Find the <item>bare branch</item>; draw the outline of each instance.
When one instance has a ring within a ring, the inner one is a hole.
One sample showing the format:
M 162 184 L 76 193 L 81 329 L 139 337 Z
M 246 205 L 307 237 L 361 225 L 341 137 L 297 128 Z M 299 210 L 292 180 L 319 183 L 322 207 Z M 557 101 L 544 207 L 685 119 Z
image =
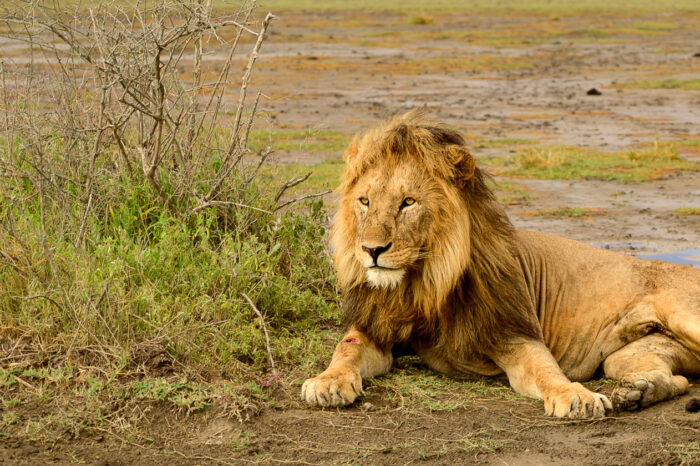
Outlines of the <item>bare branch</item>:
M 278 202 L 282 196 L 283 196 L 287 189 L 294 187 L 307 180 L 311 176 L 312 172 L 308 172 L 303 176 L 299 177 L 295 177 L 291 179 L 284 183 L 284 184 L 279 190 L 274 199 L 275 202 Z
M 234 206 L 253 210 L 272 215 L 274 212 L 267 210 L 244 204 L 236 202 L 228 201 L 216 201 L 214 200 L 203 203 L 192 209 L 192 213 L 195 213 L 209 207 L 216 206 Z
M 261 325 L 263 329 L 265 337 L 266 343 L 266 347 L 269 359 L 272 373 L 276 372 L 275 365 L 271 350 L 268 330 L 262 313 L 258 309 L 253 302 L 245 293 L 241 293 L 242 297 L 243 296 L 254 311 L 259 317 L 261 321 Z
M 333 191 L 329 189 L 321 192 L 305 195 L 295 199 L 286 202 L 277 206 L 274 210 L 275 212 L 287 206 L 307 199 L 319 197 L 323 196 L 332 192 Z
M 256 42 L 251 53 L 243 75 L 239 96 L 239 101 L 234 120 L 229 148 L 227 152 L 218 178 L 207 195 L 205 199 L 211 199 L 215 197 L 221 185 L 242 158 L 243 152 L 232 163 L 230 160 L 235 151 L 238 146 L 238 139 L 240 128 L 242 115 L 248 86 L 252 73 L 253 67 L 257 58 L 270 22 L 275 17 L 269 12 L 263 22 Z

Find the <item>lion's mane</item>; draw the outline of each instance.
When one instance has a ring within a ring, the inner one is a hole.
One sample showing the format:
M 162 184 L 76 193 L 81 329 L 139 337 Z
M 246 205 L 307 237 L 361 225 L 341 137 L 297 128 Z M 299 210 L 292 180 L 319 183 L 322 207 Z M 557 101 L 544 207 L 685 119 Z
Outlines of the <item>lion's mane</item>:
M 341 198 L 332 231 L 335 262 L 341 287 L 345 296 L 343 308 L 345 325 L 364 332 L 380 347 L 390 348 L 395 344 L 418 340 L 423 343 L 440 344 L 451 351 L 470 352 L 476 356 L 488 354 L 490 349 L 521 336 L 541 339 L 541 332 L 526 291 L 514 241 L 514 228 L 486 183 L 487 175 L 476 167 L 462 135 L 427 119 L 415 111 L 393 119 L 374 129 L 355 137 L 345 153 L 346 167 L 339 190 Z M 370 167 L 377 167 L 389 171 L 407 157 L 441 185 L 448 201 L 435 215 L 426 255 L 396 288 L 376 289 L 366 284 L 364 268 L 355 257 L 353 249 L 358 233 L 349 192 Z

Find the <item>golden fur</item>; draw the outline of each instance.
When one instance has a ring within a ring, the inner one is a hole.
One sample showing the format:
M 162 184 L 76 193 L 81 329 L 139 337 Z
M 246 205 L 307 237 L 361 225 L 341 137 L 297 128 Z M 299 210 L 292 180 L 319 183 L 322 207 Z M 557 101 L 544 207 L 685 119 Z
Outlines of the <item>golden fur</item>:
M 633 258 L 549 235 L 516 231 L 484 182 L 486 178 L 466 148 L 465 140 L 456 132 L 426 119 L 419 112 L 410 112 L 354 138 L 345 154 L 346 168 L 340 188 L 341 200 L 332 231 L 335 263 L 343 292 L 346 335 L 337 347 L 328 370 L 304 383 L 301 396 L 309 405 L 342 405 L 351 403 L 361 394 L 361 379 L 385 373 L 391 367 L 392 351 L 408 349 L 418 354 L 435 370 L 493 375 L 505 372 L 513 388 L 519 393 L 543 399 L 547 414 L 563 417 L 600 417 L 613 406 L 605 396 L 591 392 L 576 381 L 589 379 L 599 367 L 622 384 L 613 397 L 620 408 L 640 407 L 683 393 L 689 384 L 683 375 L 700 375 L 700 270 Z

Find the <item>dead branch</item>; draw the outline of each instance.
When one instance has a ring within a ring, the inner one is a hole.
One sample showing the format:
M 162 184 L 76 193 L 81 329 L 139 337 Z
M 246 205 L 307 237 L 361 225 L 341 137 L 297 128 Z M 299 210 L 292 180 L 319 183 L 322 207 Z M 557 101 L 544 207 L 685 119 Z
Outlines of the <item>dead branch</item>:
M 282 196 L 283 196 L 287 189 L 291 188 L 300 184 L 307 180 L 311 176 L 312 172 L 308 172 L 303 176 L 299 177 L 295 177 L 291 179 L 284 183 L 284 184 L 279 190 L 275 196 L 274 201 L 278 202 Z
M 238 142 L 238 138 L 243 110 L 248 87 L 252 72 L 253 67 L 257 58 L 270 22 L 275 17 L 269 12 L 263 22 L 256 42 L 250 54 L 243 76 L 239 94 L 239 101 L 235 116 L 230 143 L 220 170 L 220 174 L 208 193 L 205 197 L 207 201 L 215 197 L 224 181 L 241 160 L 244 153 L 241 150 L 235 160 L 230 161 L 239 146 Z
M 242 297 L 243 296 L 254 311 L 259 317 L 261 321 L 261 325 L 263 329 L 265 337 L 266 343 L 266 347 L 269 359 L 272 373 L 276 372 L 275 366 L 270 345 L 269 333 L 266 325 L 265 320 L 262 314 L 258 309 L 253 302 L 245 293 L 241 293 Z
M 307 199 L 320 197 L 333 192 L 329 189 L 321 192 L 309 194 L 288 201 L 284 203 L 277 206 L 273 211 L 277 211 L 287 206 Z

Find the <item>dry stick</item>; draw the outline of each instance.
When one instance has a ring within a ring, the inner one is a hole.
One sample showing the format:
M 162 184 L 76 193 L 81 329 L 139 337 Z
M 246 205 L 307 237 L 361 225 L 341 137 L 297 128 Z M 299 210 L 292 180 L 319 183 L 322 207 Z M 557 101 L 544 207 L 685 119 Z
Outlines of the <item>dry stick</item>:
M 263 316 L 253 302 L 245 293 L 241 292 L 241 295 L 245 298 L 248 303 L 260 318 L 266 341 L 266 346 L 271 368 L 272 372 L 275 373 L 276 371 L 274 362 L 271 350 L 268 330 Z
M 238 145 L 237 140 L 240 129 L 241 119 L 249 82 L 252 74 L 252 69 L 257 58 L 266 32 L 270 22 L 275 17 L 269 12 L 263 22 L 256 42 L 250 55 L 248 63 L 244 72 L 240 89 L 239 100 L 233 126 L 231 139 L 228 150 L 222 165 L 221 173 L 207 195 L 205 200 L 210 200 L 216 196 L 221 185 L 242 158 L 243 151 L 232 164 L 230 159 Z
M 275 202 L 278 202 L 287 189 L 291 188 L 307 180 L 313 172 L 307 172 L 304 176 L 300 177 L 296 177 L 289 180 L 282 186 L 274 198 Z
M 212 133 L 215 128 L 215 124 L 217 119 L 223 96 L 224 86 L 227 80 L 234 53 L 244 30 L 239 29 L 229 50 L 229 54 L 226 60 L 212 91 L 208 102 L 205 107 L 205 112 L 211 112 L 212 118 L 211 123 L 209 126 L 205 140 L 211 140 Z M 256 1 L 253 1 L 250 8 L 247 10 L 246 15 L 243 21 L 244 23 L 248 21 L 255 6 Z M 198 135 L 202 129 L 204 118 L 202 118 L 197 128 L 196 135 Z M 212 111 L 211 107 L 215 100 L 216 105 Z
M 273 213 L 287 206 L 301 201 L 306 199 L 319 197 L 323 196 L 332 192 L 333 191 L 329 189 L 324 191 L 316 193 L 305 195 L 288 201 L 284 203 L 277 206 L 273 211 Z
M 188 151 L 187 159 L 191 159 L 190 151 L 195 138 L 194 137 L 195 132 L 197 100 L 201 90 L 202 63 L 203 31 L 199 31 L 195 40 L 193 79 L 192 87 L 194 91 L 194 96 L 191 102 L 192 111 L 189 118 L 188 139 L 189 143 L 187 147 Z M 206 22 L 209 24 L 211 8 L 211 0 L 208 0 L 204 12 Z M 202 4 L 202 0 L 200 0 L 200 5 Z
M 250 209 L 264 213 L 272 215 L 273 211 L 266 210 L 245 204 L 237 202 L 227 201 L 217 201 L 213 200 L 201 204 L 193 209 L 192 208 L 192 212 L 195 213 L 206 208 L 214 206 L 233 206 Z
M 34 299 L 45 299 L 51 303 L 55 306 L 62 312 L 64 311 L 62 306 L 58 303 L 52 298 L 46 295 L 35 295 L 31 296 L 12 296 L 13 299 L 31 300 Z
M 250 116 L 248 121 L 246 125 L 246 130 L 240 142 L 240 147 L 244 150 L 246 149 L 249 136 L 252 127 L 252 123 L 256 113 L 262 91 L 259 91 L 254 102 Z
M 261 167 L 265 162 L 270 155 L 274 152 L 269 146 L 260 156 L 258 163 L 252 173 L 249 177 L 244 183 L 241 189 L 242 194 L 246 194 L 245 193 L 248 187 L 258 174 Z

